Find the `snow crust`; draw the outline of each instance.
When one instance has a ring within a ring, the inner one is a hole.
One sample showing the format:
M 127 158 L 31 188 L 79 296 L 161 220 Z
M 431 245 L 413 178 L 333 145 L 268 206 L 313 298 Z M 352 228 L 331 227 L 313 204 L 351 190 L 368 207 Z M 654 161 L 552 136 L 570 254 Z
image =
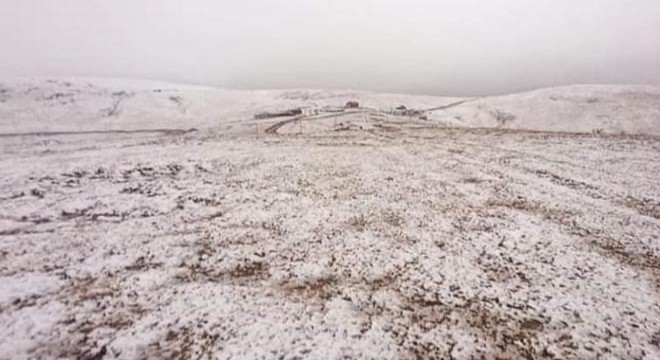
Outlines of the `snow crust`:
M 34 90 L 34 98 L 10 96 L 1 106 L 3 133 L 39 133 L 0 137 L 0 359 L 273 358 L 337 359 L 342 358 L 549 359 L 660 359 L 660 138 L 650 135 L 524 131 L 518 129 L 453 127 L 440 118 L 425 120 L 361 109 L 334 117 L 252 120 L 254 110 L 309 102 L 333 104 L 358 96 L 331 92 L 238 92 L 201 88 L 169 89 L 161 84 L 152 87 L 174 92 L 193 105 L 176 117 L 167 95 L 120 84 L 90 84 L 96 93 L 74 94 L 75 103 L 55 106 L 38 99 L 46 90 Z M 601 103 L 614 103 L 631 92 L 589 88 L 554 89 L 526 94 L 532 103 L 561 92 L 572 99 L 597 92 Z M 419 107 L 436 105 L 438 99 L 359 93 L 365 108 L 403 102 Z M 135 90 L 112 121 L 86 115 L 107 107 L 108 92 Z M 474 101 L 432 113 L 443 118 L 465 106 L 523 107 L 512 96 Z M 46 130 L 119 129 L 198 128 L 197 132 L 109 132 L 48 134 Z M 655 89 L 645 89 L 649 97 L 638 110 L 650 109 Z M 39 86 L 68 87 L 60 82 Z M 13 84 L 11 92 L 28 90 Z M 544 120 L 556 115 L 539 113 Z M 279 124 L 273 133 L 264 130 Z
M 298 107 L 321 109 L 325 107 L 340 107 L 349 101 L 357 101 L 365 108 L 381 111 L 388 111 L 402 105 L 410 109 L 428 110 L 427 117 L 432 123 L 447 126 L 474 127 L 492 127 L 548 131 L 644 134 L 660 134 L 660 89 L 649 86 L 587 85 L 553 88 L 503 96 L 472 98 L 458 98 L 375 93 L 355 91 L 285 90 L 241 91 L 133 80 L 82 78 L 45 78 L 0 80 L 0 133 L 51 131 L 120 130 L 166 128 L 208 128 L 223 124 L 250 120 L 254 114 L 265 111 L 276 111 Z M 444 107 L 458 102 L 457 106 Z

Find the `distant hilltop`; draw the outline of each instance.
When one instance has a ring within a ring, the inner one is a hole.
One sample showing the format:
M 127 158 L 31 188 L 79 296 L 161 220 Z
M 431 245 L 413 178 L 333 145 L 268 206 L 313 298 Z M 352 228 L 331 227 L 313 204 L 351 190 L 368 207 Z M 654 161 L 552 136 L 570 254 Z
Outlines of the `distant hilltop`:
M 646 134 L 660 135 L 660 89 L 649 86 L 605 85 L 582 85 L 550 88 L 508 95 L 470 98 L 427 96 L 344 90 L 264 90 L 244 91 L 126 79 L 68 78 L 31 79 L 0 80 L 0 133 L 48 131 L 124 130 L 158 128 L 211 128 L 223 123 L 254 119 L 259 114 L 270 114 L 302 108 L 317 109 L 342 108 L 351 103 L 377 111 L 399 111 L 402 115 L 413 114 L 439 126 L 464 127 L 490 127 L 547 131 Z

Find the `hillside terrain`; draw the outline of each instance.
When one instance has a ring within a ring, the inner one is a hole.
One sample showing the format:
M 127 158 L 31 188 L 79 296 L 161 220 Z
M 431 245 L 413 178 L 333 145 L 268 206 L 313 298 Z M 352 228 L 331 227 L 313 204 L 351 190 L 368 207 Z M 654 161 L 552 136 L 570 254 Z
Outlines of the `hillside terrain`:
M 66 78 L 62 79 L 24 79 L 0 81 L 0 133 L 59 131 L 126 130 L 165 128 L 179 129 L 210 128 L 231 122 L 242 122 L 253 118 L 256 113 L 302 107 L 316 109 L 327 107 L 342 107 L 347 101 L 358 101 L 363 109 L 373 112 L 388 112 L 401 106 L 423 112 L 429 123 L 441 126 L 490 127 L 546 131 L 623 133 L 632 134 L 660 134 L 660 89 L 647 86 L 592 85 L 554 88 L 504 96 L 461 98 L 372 93 L 355 91 L 284 90 L 241 91 L 131 80 Z
M 659 359 L 660 353 L 660 141 L 657 89 L 642 87 L 570 87 L 490 98 L 444 98 L 346 91 L 235 91 L 140 82 L 59 79 L 50 81 L 27 80 L 0 82 L 0 319 L 0 359 L 267 359 Z M 300 115 L 257 119 L 254 114 L 304 107 Z M 340 109 L 347 101 L 359 101 L 359 107 Z

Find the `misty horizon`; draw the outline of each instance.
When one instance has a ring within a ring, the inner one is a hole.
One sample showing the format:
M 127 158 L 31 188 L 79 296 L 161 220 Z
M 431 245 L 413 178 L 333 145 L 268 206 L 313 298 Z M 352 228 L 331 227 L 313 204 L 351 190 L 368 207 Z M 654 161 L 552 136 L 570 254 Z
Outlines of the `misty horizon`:
M 238 89 L 350 89 L 384 92 L 462 96 L 503 94 L 547 87 L 580 84 L 641 84 L 660 85 L 660 1 L 640 0 L 633 3 L 617 0 L 571 2 L 566 0 L 529 2 L 516 0 L 480 1 L 437 1 L 417 0 L 404 3 L 393 1 L 230 1 L 222 3 L 142 0 L 113 2 L 72 0 L 53 2 L 27 0 L 5 4 L 0 15 L 0 40 L 5 46 L 0 62 L 0 77 L 49 77 L 75 76 L 136 78 Z

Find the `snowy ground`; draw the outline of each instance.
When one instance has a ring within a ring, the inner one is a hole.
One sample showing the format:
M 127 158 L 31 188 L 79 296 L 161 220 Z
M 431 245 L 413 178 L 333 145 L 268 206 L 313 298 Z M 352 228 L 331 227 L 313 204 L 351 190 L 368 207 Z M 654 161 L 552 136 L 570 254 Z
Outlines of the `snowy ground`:
M 287 123 L 273 135 L 262 132 L 273 122 L 248 123 L 186 133 L 83 134 L 0 137 L 0 331 L 0 359 L 41 358 L 185 358 L 300 358 L 591 359 L 660 359 L 660 138 L 640 136 L 610 136 L 436 127 L 402 119 L 384 119 L 359 113 L 342 117 L 306 121 L 302 123 Z
M 593 85 L 559 87 L 503 96 L 464 98 L 373 93 L 360 91 L 287 90 L 241 91 L 130 80 L 104 79 L 65 78 L 61 79 L 19 79 L 0 81 L 0 133 L 59 131 L 129 130 L 175 128 L 182 129 L 215 127 L 219 124 L 242 122 L 259 112 L 284 110 L 299 107 L 316 108 L 343 106 L 347 101 L 358 101 L 363 108 L 386 111 L 402 105 L 410 109 L 423 110 L 430 123 L 445 126 L 476 127 L 491 127 L 548 131 L 585 132 L 599 131 L 612 134 L 660 134 L 660 88 L 648 86 Z
M 548 89 L 502 97 L 464 99 L 333 91 L 234 91 L 172 85 L 82 80 L 21 80 L 0 85 L 0 359 L 284 358 L 468 359 L 659 359 L 660 347 L 660 89 L 642 87 L 579 87 Z M 254 113 L 296 107 L 338 106 L 357 98 L 362 107 L 345 113 L 253 121 Z M 427 119 L 392 115 L 387 112 L 398 105 L 427 110 Z M 564 131 L 553 133 L 520 129 Z

